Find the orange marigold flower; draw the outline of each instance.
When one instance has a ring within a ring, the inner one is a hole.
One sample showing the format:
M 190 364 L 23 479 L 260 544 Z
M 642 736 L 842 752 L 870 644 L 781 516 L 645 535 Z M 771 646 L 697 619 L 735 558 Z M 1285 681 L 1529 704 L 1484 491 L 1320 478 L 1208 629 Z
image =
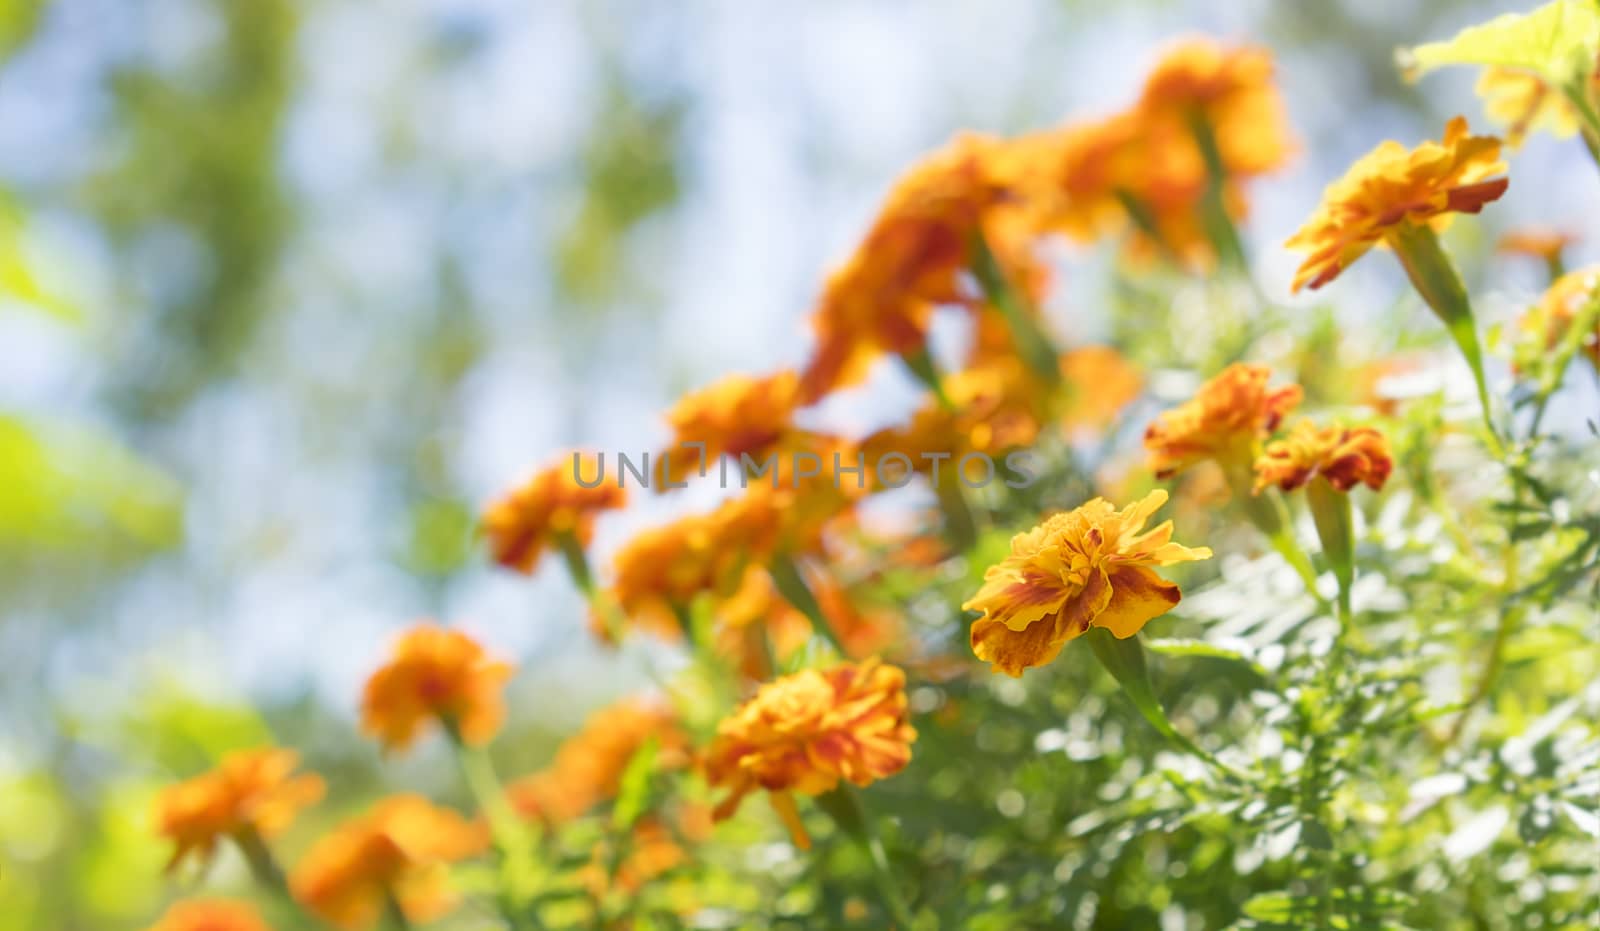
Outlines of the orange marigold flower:
M 663 462 L 670 463 L 670 473 L 657 472 L 665 481 L 657 481 L 657 491 L 668 489 L 668 483 L 680 483 L 701 469 L 702 460 L 698 452 L 681 444 L 703 443 L 706 468 L 725 455 L 737 462 L 743 454 L 758 458 L 778 445 L 791 428 L 790 421 L 799 400 L 799 378 L 796 372 L 786 370 L 769 376 L 757 378 L 741 375 L 728 376 L 703 389 L 683 396 L 665 415 L 673 431 L 673 446 L 663 452 Z
M 1143 441 L 1149 457 L 1148 464 L 1158 478 L 1167 478 L 1203 460 L 1215 460 L 1227 467 L 1252 462 L 1258 444 L 1302 398 L 1302 389 L 1296 384 L 1273 389 L 1268 387 L 1272 370 L 1260 364 L 1235 363 L 1204 384 L 1193 399 L 1161 414 L 1147 429 Z
M 161 918 L 146 931 L 272 931 L 252 905 L 243 902 L 217 899 L 205 899 L 180 902 L 170 907 Z
M 1470 136 L 1466 120 L 1459 116 L 1449 121 L 1442 142 L 1425 142 L 1412 150 L 1395 141 L 1386 141 L 1351 166 L 1346 175 L 1328 187 L 1313 217 L 1286 243 L 1289 248 L 1309 253 L 1295 275 L 1292 290 L 1297 292 L 1307 285 L 1316 290 L 1332 280 L 1374 246 L 1399 231 L 1404 224 L 1428 224 L 1440 229 L 1455 213 L 1476 213 L 1503 194 L 1509 180 L 1492 177 L 1507 170 L 1500 157 L 1501 141 L 1492 136 Z
M 558 545 L 563 535 L 569 535 L 581 547 L 587 547 L 592 540 L 595 518 L 600 512 L 622 508 L 626 502 L 626 492 L 618 482 L 604 480 L 604 458 L 598 461 L 575 452 L 561 458 L 536 474 L 525 484 L 492 505 L 484 516 L 484 530 L 490 542 L 494 560 L 503 566 L 524 573 L 533 572 L 547 548 Z M 585 487 L 579 482 L 580 474 L 584 483 L 600 479 L 595 487 Z
M 203 864 L 210 862 L 221 839 L 242 837 L 248 841 L 269 838 L 286 829 L 300 809 L 321 799 L 325 787 L 321 777 L 309 773 L 294 775 L 300 759 L 295 751 L 279 748 L 262 748 L 226 754 L 214 770 L 163 789 L 155 799 L 154 818 L 157 832 L 176 845 L 167 867 L 174 870 L 191 854 Z
M 1144 523 L 1168 500 L 1166 492 L 1159 489 L 1119 512 L 1103 498 L 1096 498 L 1069 512 L 1054 515 L 1037 527 L 1012 538 L 1010 555 L 986 571 L 983 587 L 961 607 L 982 612 L 971 628 L 970 640 L 977 657 L 991 663 L 994 670 L 1014 676 L 1054 659 L 1065 643 L 1096 627 L 1104 627 L 1121 640 L 1134 635 L 1150 620 L 1172 609 L 1181 599 L 1180 589 L 1149 568 L 1211 557 L 1209 548 L 1190 548 L 1171 542 L 1171 520 L 1143 532 Z
M 491 659 L 480 644 L 465 634 L 425 623 L 406 632 L 397 643 L 391 660 L 374 672 L 365 685 L 362 704 L 362 727 L 377 738 L 387 750 L 405 749 L 416 740 L 429 720 L 438 720 L 449 733 L 472 745 L 486 744 L 499 730 L 506 715 L 502 689 L 513 669 L 509 664 Z
M 315 915 L 343 929 L 363 929 L 374 925 L 391 897 L 410 921 L 423 922 L 437 919 L 454 908 L 459 898 L 450 884 L 448 864 L 476 855 L 488 845 L 485 831 L 457 813 L 435 806 L 420 796 L 407 794 L 389 797 L 319 840 L 299 863 L 290 878 L 292 895 Z
M 904 671 L 871 658 L 860 663 L 843 663 L 826 670 L 809 669 L 777 679 L 761 687 L 757 694 L 720 723 L 704 761 L 707 780 L 712 787 L 730 793 L 714 808 L 714 819 L 730 818 L 746 795 L 760 788 L 775 793 L 821 794 L 836 788 L 842 779 L 861 787 L 894 774 L 908 764 L 916 733 L 909 723 Z
M 1275 67 L 1270 51 L 1257 47 L 1230 48 L 1205 38 L 1192 38 L 1173 45 L 1148 74 L 1138 106 L 1148 116 L 1173 118 L 1181 124 L 1196 117 L 1204 119 L 1215 138 L 1223 164 L 1231 179 L 1268 173 L 1284 164 L 1294 148 L 1281 95 L 1273 81 Z
M 1380 490 L 1393 468 L 1393 461 L 1387 441 L 1381 433 L 1369 427 L 1350 428 L 1334 425 L 1323 428 L 1308 420 L 1301 420 L 1294 424 L 1285 438 L 1269 443 L 1254 465 L 1257 476 L 1254 492 L 1258 493 L 1274 484 L 1286 492 L 1301 487 L 1320 475 L 1339 491 L 1348 491 L 1358 483 L 1363 483 L 1374 490 Z
M 1491 66 L 1484 69 L 1476 85 L 1476 92 L 1484 100 L 1485 110 L 1490 119 L 1506 128 L 1506 142 L 1513 147 L 1520 146 L 1529 132 L 1542 129 L 1559 138 L 1569 138 L 1577 133 L 1579 126 L 1578 115 L 1563 93 L 1535 74 L 1506 67 Z
M 689 741 L 671 709 L 657 702 L 636 697 L 622 700 L 593 713 L 578 732 L 563 742 L 550 766 L 516 781 L 506 788 L 511 803 L 525 817 L 559 825 L 578 817 L 603 800 L 616 796 L 625 769 L 638 751 L 652 738 L 657 742 L 657 765 L 663 769 L 680 768 L 689 762 Z
M 1516 348 L 1515 368 L 1519 373 L 1528 370 L 1541 358 L 1551 353 L 1571 332 L 1580 314 L 1600 300 L 1600 266 L 1593 266 L 1565 274 L 1551 285 L 1540 299 L 1519 321 L 1518 327 L 1522 335 Z M 1600 321 L 1596 321 L 1595 330 L 1582 338 L 1578 350 L 1600 369 Z
M 980 229 L 988 212 L 1008 197 L 992 170 L 992 156 L 1000 142 L 989 137 L 966 133 L 917 164 L 897 182 L 865 238 L 847 263 L 830 276 L 812 322 L 818 344 L 801 377 L 801 399 L 811 403 L 831 391 L 859 383 L 881 354 L 909 354 L 924 348 L 929 321 L 936 305 L 965 303 L 971 291 L 964 286 L 963 273 L 969 266 L 973 237 Z

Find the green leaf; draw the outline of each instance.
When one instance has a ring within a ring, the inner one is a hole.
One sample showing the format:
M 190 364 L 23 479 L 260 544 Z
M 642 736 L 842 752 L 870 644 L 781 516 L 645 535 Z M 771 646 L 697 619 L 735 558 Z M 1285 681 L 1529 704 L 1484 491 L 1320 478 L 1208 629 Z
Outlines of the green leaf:
M 1228 646 L 1202 640 L 1181 638 L 1148 639 L 1145 644 L 1148 651 L 1166 656 L 1211 658 L 1240 663 L 1262 678 L 1266 678 L 1268 674 L 1266 669 L 1243 651 Z
M 1465 29 L 1450 40 L 1425 44 L 1400 53 L 1400 63 L 1408 78 L 1413 79 L 1438 68 L 1453 65 L 1499 66 L 1532 72 L 1558 87 L 1566 87 L 1587 76 L 1600 50 L 1600 5 L 1591 0 L 1555 0 L 1527 14 L 1506 14 L 1482 24 Z

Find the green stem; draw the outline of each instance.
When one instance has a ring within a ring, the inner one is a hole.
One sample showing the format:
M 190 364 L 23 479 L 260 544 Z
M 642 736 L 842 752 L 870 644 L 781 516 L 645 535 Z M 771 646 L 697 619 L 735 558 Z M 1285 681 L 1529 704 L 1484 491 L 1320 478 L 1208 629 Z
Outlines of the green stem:
M 410 931 L 412 926 L 395 894 L 390 890 L 384 890 L 384 921 L 394 931 Z
M 885 848 L 866 811 L 858 793 L 848 784 L 841 784 L 838 788 L 817 797 L 818 805 L 831 816 L 837 825 L 859 845 L 870 861 L 876 886 L 898 929 L 911 929 L 914 923 L 911 911 L 900 890 L 889 863 Z
M 1294 538 L 1285 504 L 1275 490 L 1268 489 L 1259 494 L 1253 492 L 1253 477 L 1247 465 L 1224 465 L 1225 474 L 1233 497 L 1238 500 L 1248 519 L 1265 536 L 1272 547 L 1299 576 L 1309 595 L 1325 610 L 1332 608 L 1318 590 L 1316 572 L 1309 558 Z
M 1228 779 L 1241 783 L 1249 783 L 1249 778 L 1225 763 L 1178 731 L 1171 723 L 1154 692 L 1144 655 L 1142 644 L 1137 634 L 1120 640 L 1105 629 L 1094 627 L 1083 635 L 1097 658 L 1122 687 L 1123 691 L 1147 722 L 1176 746 L 1215 768 Z
M 901 359 L 909 371 L 932 392 L 940 408 L 948 412 L 955 412 L 955 407 L 944 390 L 940 374 L 925 345 L 914 351 L 901 353 Z
M 1031 369 L 1049 385 L 1055 386 L 1061 379 L 1057 348 L 1039 324 L 1035 309 L 1030 306 L 1024 294 L 1010 282 L 981 229 L 973 234 L 971 250 L 973 272 L 988 302 L 1000 312 L 1008 325 L 1019 353 Z
M 1351 626 L 1351 592 L 1354 576 L 1354 546 L 1353 509 L 1348 493 L 1337 490 L 1323 477 L 1317 476 L 1306 487 L 1307 499 L 1323 550 L 1324 555 L 1338 582 L 1338 603 L 1341 626 L 1347 634 Z
M 595 584 L 584 550 L 574 534 L 570 532 L 561 532 L 556 535 L 556 540 L 571 578 L 589 601 L 593 602 L 595 598 Z
M 1433 229 L 1426 225 L 1402 222 L 1388 238 L 1414 287 L 1444 324 L 1471 369 L 1491 444 L 1497 455 L 1504 454 L 1493 420 L 1481 350 L 1469 296 L 1454 265 L 1444 252 Z
M 257 883 L 287 903 L 296 904 L 287 882 L 285 875 L 257 830 L 253 827 L 245 827 L 234 834 L 233 838 L 247 864 L 252 876 Z
M 486 750 L 466 744 L 456 723 L 447 719 L 443 723 L 465 782 L 488 822 L 500 866 L 500 886 L 498 894 L 501 911 L 513 929 L 538 928 L 538 923 L 528 904 L 530 898 L 524 885 L 536 876 L 532 853 L 534 840 L 510 803 Z
M 815 632 L 829 642 L 842 658 L 849 655 L 830 624 L 810 587 L 806 582 L 793 558 L 785 553 L 778 553 L 770 560 L 768 568 L 774 583 L 780 594 L 794 607 L 802 612 L 811 623 Z
M 1226 169 L 1212 128 L 1201 112 L 1193 112 L 1190 118 L 1190 128 L 1207 168 L 1208 182 L 1201 201 L 1201 219 L 1223 267 L 1242 273 L 1247 270 L 1247 258 L 1237 227 L 1227 210 L 1225 198 L 1227 178 Z
M 1563 88 L 1564 94 L 1579 114 L 1584 124 L 1581 128 L 1580 136 L 1594 161 L 1600 167 L 1600 114 L 1596 113 L 1581 82 L 1575 85 L 1569 85 Z
M 941 474 L 941 479 L 934 488 L 945 517 L 945 532 L 951 546 L 959 553 L 966 553 L 976 542 L 978 534 L 976 521 L 958 475 L 953 468 Z

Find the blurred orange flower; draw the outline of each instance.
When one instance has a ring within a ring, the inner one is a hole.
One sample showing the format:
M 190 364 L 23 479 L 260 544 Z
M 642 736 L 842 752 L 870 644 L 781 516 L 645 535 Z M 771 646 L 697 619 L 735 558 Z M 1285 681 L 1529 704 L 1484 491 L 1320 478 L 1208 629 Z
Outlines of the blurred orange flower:
M 1286 437 L 1269 443 L 1255 465 L 1257 476 L 1254 491 L 1258 493 L 1274 484 L 1286 492 L 1301 487 L 1320 475 L 1339 491 L 1348 491 L 1356 484 L 1363 483 L 1374 490 L 1381 489 L 1394 465 L 1387 441 L 1381 433 L 1370 427 L 1351 428 L 1334 425 L 1323 428 L 1308 420 L 1300 420 L 1291 427 Z
M 790 421 L 799 400 L 799 376 L 793 371 L 785 370 L 759 379 L 741 375 L 728 376 L 705 388 L 685 395 L 665 415 L 673 433 L 673 445 L 665 451 L 671 472 L 657 472 L 665 481 L 657 481 L 656 490 L 665 490 L 669 483 L 680 483 L 700 470 L 702 462 L 696 450 L 680 445 L 686 443 L 705 443 L 704 458 L 707 469 L 724 454 L 734 461 L 745 455 L 758 459 L 777 445 L 791 428 Z
M 1386 141 L 1352 165 L 1345 175 L 1326 189 L 1321 203 L 1309 221 L 1285 244 L 1291 249 L 1309 253 L 1295 275 L 1292 290 L 1297 292 L 1308 285 L 1314 290 L 1328 283 L 1368 251 L 1407 224 L 1428 224 L 1440 229 L 1456 213 L 1476 213 L 1503 194 L 1509 180 L 1491 177 L 1506 171 L 1499 139 L 1489 136 L 1470 136 L 1466 120 L 1458 116 L 1449 122 L 1442 142 L 1428 141 L 1411 150 L 1394 141 Z
M 1567 337 L 1582 312 L 1600 300 L 1600 266 L 1593 266 L 1565 274 L 1551 285 L 1538 301 L 1519 321 L 1518 328 L 1524 336 L 1516 348 L 1515 368 L 1519 373 L 1530 369 L 1538 359 L 1547 355 Z M 1578 350 L 1600 370 L 1600 322 L 1596 322 L 1595 330 L 1583 337 Z
M 205 899 L 180 902 L 172 905 L 158 921 L 146 931 L 272 931 L 253 906 L 243 902 L 218 899 Z
M 423 922 L 437 919 L 454 908 L 459 898 L 450 884 L 448 864 L 476 855 L 487 847 L 487 832 L 451 810 L 436 807 L 421 796 L 407 794 L 389 797 L 319 840 L 298 864 L 289 880 L 294 897 L 320 918 L 344 929 L 364 929 L 376 923 L 390 899 L 397 904 L 409 921 Z
M 915 165 L 896 183 L 874 223 L 851 258 L 830 276 L 812 322 L 817 346 L 801 377 L 801 397 L 807 404 L 836 389 L 855 385 L 865 378 L 871 364 L 884 354 L 909 354 L 922 350 L 933 309 L 940 304 L 963 304 L 971 296 L 962 286 L 962 274 L 969 266 L 974 235 L 981 229 L 987 213 L 1007 197 L 994 175 L 991 161 L 1000 141 L 987 136 L 965 134 Z
M 1094 626 L 1106 628 L 1119 639 L 1133 636 L 1151 619 L 1167 612 L 1181 600 L 1179 588 L 1149 568 L 1211 557 L 1209 548 L 1190 548 L 1171 542 L 1171 520 L 1142 533 L 1145 523 L 1167 500 L 1166 492 L 1159 489 L 1119 512 L 1103 498 L 1096 498 L 1069 512 L 1054 515 L 1037 527 L 1012 538 L 1010 555 L 986 571 L 983 587 L 961 607 L 983 613 L 973 624 L 970 637 L 974 652 L 995 670 L 1013 676 L 1054 659 L 1064 644 Z
M 1283 104 L 1272 79 L 1273 65 L 1269 52 L 1255 48 L 1228 48 L 1200 38 L 1175 45 L 1152 69 L 1137 106 L 1106 118 L 1021 137 L 995 155 L 995 173 L 1005 187 L 1017 192 L 1034 224 L 1082 243 L 1129 230 L 1129 253 L 1139 259 L 1162 251 L 1199 268 L 1212 264 L 1216 252 L 1199 209 L 1212 181 L 1196 130 L 1201 123 L 1215 142 L 1224 179 L 1222 204 L 1235 219 L 1248 212 L 1242 182 L 1280 167 L 1293 149 Z
M 1228 48 L 1208 38 L 1190 38 L 1174 44 L 1152 69 L 1145 82 L 1138 107 L 1147 117 L 1171 119 L 1180 126 L 1195 118 L 1203 119 L 1213 134 L 1230 180 L 1267 173 L 1284 165 L 1294 148 L 1287 121 L 1286 107 L 1273 80 L 1275 67 L 1270 51 L 1252 46 Z
M 506 792 L 516 810 L 525 817 L 557 825 L 578 817 L 600 802 L 616 795 L 623 774 L 632 759 L 651 738 L 657 741 L 657 766 L 664 770 L 686 766 L 689 760 L 689 741 L 670 708 L 651 700 L 636 697 L 620 700 L 593 713 L 579 731 L 561 744 L 551 765 L 510 784 Z
M 1247 466 L 1255 458 L 1257 445 L 1303 397 L 1298 385 L 1269 389 L 1271 369 L 1260 364 L 1235 363 L 1202 385 L 1194 398 L 1163 413 L 1147 428 L 1144 439 L 1149 465 L 1158 478 L 1167 478 L 1199 462 L 1212 459 L 1227 467 Z
M 1068 425 L 1102 429 L 1112 423 L 1126 406 L 1138 397 L 1143 389 L 1143 376 L 1140 370 L 1121 353 L 1109 346 L 1084 346 L 1064 352 L 1060 358 L 1060 368 L 1069 395 L 1064 420 Z
M 626 502 L 626 492 L 614 478 L 601 480 L 594 488 L 579 484 L 577 471 L 581 466 L 583 480 L 589 482 L 602 475 L 603 462 L 571 452 L 536 474 L 525 484 L 491 505 L 484 517 L 484 527 L 495 561 L 508 568 L 524 573 L 533 572 L 547 548 L 560 545 L 560 537 L 569 534 L 579 547 L 587 547 L 592 540 L 595 518 L 600 512 L 622 508 Z
M 842 779 L 861 787 L 895 774 L 909 762 L 916 733 L 909 723 L 904 671 L 873 658 L 858 663 L 843 663 L 826 670 L 809 669 L 771 681 L 719 725 L 704 762 L 708 784 L 729 793 L 713 810 L 716 821 L 731 817 L 747 794 L 758 789 L 816 795 L 835 789 Z
M 285 830 L 300 809 L 321 799 L 325 788 L 321 777 L 309 773 L 294 775 L 300 756 L 292 749 L 262 748 L 226 754 L 214 770 L 163 789 L 155 799 L 154 818 L 157 832 L 176 845 L 166 869 L 173 870 L 192 855 L 202 864 L 210 863 L 220 840 L 250 835 L 265 840 Z
M 1577 236 L 1556 230 L 1535 227 L 1514 229 L 1501 236 L 1496 245 L 1496 250 L 1501 253 L 1523 255 L 1550 262 L 1559 260 L 1566 248 L 1577 241 Z
M 476 641 L 463 633 L 425 623 L 406 632 L 397 643 L 391 660 L 374 672 L 365 685 L 362 703 L 362 728 L 377 737 L 386 750 L 403 750 L 415 742 L 428 722 L 435 719 L 451 733 L 472 746 L 487 743 L 497 733 L 506 715 L 502 689 L 513 670 L 509 664 L 493 660 Z

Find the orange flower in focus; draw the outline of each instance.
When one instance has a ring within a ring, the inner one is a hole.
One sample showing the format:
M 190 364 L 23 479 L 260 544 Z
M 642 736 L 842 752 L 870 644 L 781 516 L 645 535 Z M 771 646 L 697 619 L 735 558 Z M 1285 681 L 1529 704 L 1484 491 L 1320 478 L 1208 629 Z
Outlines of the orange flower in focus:
M 602 476 L 603 463 L 573 452 L 534 475 L 528 482 L 492 505 L 484 516 L 484 530 L 490 542 L 494 560 L 503 566 L 526 574 L 534 571 L 547 547 L 560 546 L 560 538 L 567 534 L 580 547 L 587 547 L 592 540 L 595 518 L 600 512 L 622 508 L 626 502 L 626 492 L 615 479 L 603 480 L 593 488 L 578 484 L 579 473 L 586 483 Z
M 1483 70 L 1475 88 L 1478 95 L 1483 98 L 1487 115 L 1495 122 L 1505 127 L 1506 142 L 1513 147 L 1520 146 L 1529 132 L 1542 129 L 1559 138 L 1569 138 L 1578 132 L 1579 124 L 1577 113 L 1561 91 L 1534 74 L 1506 67 L 1490 66 Z
M 1323 428 L 1306 419 L 1294 424 L 1285 438 L 1270 443 L 1255 464 L 1257 476 L 1254 492 L 1258 493 L 1274 484 L 1286 492 L 1302 487 L 1316 477 L 1323 477 L 1336 489 L 1346 492 L 1360 482 L 1375 490 L 1381 489 L 1394 466 L 1387 440 L 1377 430 L 1365 427 L 1348 428 L 1335 425 Z
M 550 765 L 507 786 L 507 794 L 516 810 L 523 816 L 557 826 L 577 818 L 601 801 L 615 797 L 628 764 L 649 739 L 657 740 L 657 766 L 664 770 L 682 767 L 689 762 L 689 740 L 669 708 L 641 698 L 626 698 L 592 714 L 577 733 L 563 742 Z
M 837 787 L 841 779 L 862 787 L 895 774 L 909 762 L 916 731 L 909 725 L 904 671 L 871 658 L 858 664 L 847 662 L 826 670 L 809 669 L 771 681 L 721 723 L 704 759 L 706 778 L 712 787 L 730 793 L 714 808 L 713 817 L 720 821 L 733 815 L 746 795 L 761 788 L 773 793 L 823 794 Z
M 254 907 L 246 903 L 219 899 L 181 901 L 170 907 L 159 920 L 146 931 L 271 931 Z
M 702 460 L 696 449 L 683 447 L 683 443 L 703 443 L 706 469 L 724 455 L 737 462 L 743 454 L 758 460 L 777 445 L 790 428 L 790 420 L 799 400 L 799 377 L 791 370 L 760 378 L 739 375 L 728 376 L 707 387 L 682 397 L 665 416 L 673 431 L 673 445 L 663 453 L 671 468 L 656 485 L 658 491 L 666 490 L 669 483 L 680 483 L 701 470 Z
M 1193 399 L 1161 414 L 1146 430 L 1144 440 L 1149 466 L 1159 478 L 1167 478 L 1203 460 L 1216 460 L 1225 467 L 1246 465 L 1254 459 L 1257 445 L 1302 398 L 1302 391 L 1298 385 L 1269 389 L 1271 370 L 1264 365 L 1235 363 L 1204 384 Z
M 963 286 L 963 273 L 969 266 L 973 237 L 982 227 L 987 213 L 1006 198 L 1006 192 L 993 175 L 991 161 L 999 142 L 989 137 L 967 133 L 912 167 L 895 185 L 879 215 L 851 259 L 830 276 L 812 322 L 818 344 L 801 377 L 801 397 L 807 404 L 834 390 L 857 384 L 865 378 L 871 364 L 884 354 L 911 354 L 923 349 L 930 317 L 937 305 L 963 303 L 971 296 Z
M 1139 369 L 1117 350 L 1107 346 L 1085 346 L 1067 351 L 1060 357 L 1060 369 L 1069 393 L 1065 419 L 1067 425 L 1100 429 L 1110 425 L 1127 405 L 1137 398 L 1143 389 L 1143 376 Z
M 377 737 L 386 750 L 405 749 L 416 740 L 429 720 L 438 720 L 450 734 L 473 746 L 485 744 L 497 733 L 506 715 L 502 689 L 512 671 L 511 665 L 491 659 L 478 643 L 461 632 L 424 624 L 405 633 L 397 643 L 391 660 L 372 674 L 365 686 L 362 704 L 362 728 Z
M 1600 301 L 1600 266 L 1594 266 L 1565 274 L 1556 280 L 1539 300 L 1518 322 L 1522 336 L 1516 348 L 1515 370 L 1521 373 L 1534 367 L 1538 360 L 1547 356 L 1566 339 L 1582 313 Z M 1596 320 L 1593 331 L 1583 336 L 1578 350 L 1600 370 L 1600 320 Z
M 487 847 L 487 833 L 455 812 L 435 806 L 420 795 L 396 795 L 379 802 L 369 812 L 343 824 L 315 844 L 297 866 L 289 880 L 294 898 L 323 920 L 344 929 L 363 929 L 376 923 L 389 899 L 394 899 L 409 921 L 424 922 L 439 918 L 454 908 L 459 898 L 450 884 L 448 864 L 476 855 Z
M 982 612 L 971 628 L 970 640 L 977 657 L 991 663 L 994 670 L 1013 676 L 1053 660 L 1065 643 L 1098 626 L 1122 640 L 1135 635 L 1148 621 L 1167 612 L 1181 600 L 1181 591 L 1150 568 L 1211 557 L 1208 547 L 1190 548 L 1171 542 L 1171 520 L 1143 532 L 1144 524 L 1167 501 L 1167 493 L 1157 488 L 1140 501 L 1118 512 L 1104 498 L 1096 498 L 1071 511 L 1051 516 L 1044 523 L 1011 539 L 1011 554 L 986 571 L 984 585 L 961 607 Z
M 1468 135 L 1467 120 L 1458 116 L 1449 122 L 1442 142 L 1428 141 L 1409 151 L 1398 142 L 1386 141 L 1351 166 L 1346 175 L 1328 187 L 1313 217 L 1286 243 L 1288 248 L 1309 253 L 1297 272 L 1291 289 L 1296 292 L 1309 285 L 1314 291 L 1332 280 L 1374 246 L 1399 231 L 1405 224 L 1427 224 L 1440 229 L 1455 213 L 1476 213 L 1503 194 L 1509 180 L 1491 177 L 1507 170 L 1500 157 L 1501 143 L 1496 137 Z
M 163 789 L 155 799 L 154 818 L 157 832 L 176 845 L 166 869 L 174 870 L 191 854 L 204 865 L 210 862 L 220 841 L 226 838 L 253 840 L 274 837 L 289 825 L 299 810 L 321 799 L 325 788 L 322 779 L 314 774 L 293 775 L 300 758 L 295 751 L 278 748 L 263 748 L 226 754 L 214 770 Z

